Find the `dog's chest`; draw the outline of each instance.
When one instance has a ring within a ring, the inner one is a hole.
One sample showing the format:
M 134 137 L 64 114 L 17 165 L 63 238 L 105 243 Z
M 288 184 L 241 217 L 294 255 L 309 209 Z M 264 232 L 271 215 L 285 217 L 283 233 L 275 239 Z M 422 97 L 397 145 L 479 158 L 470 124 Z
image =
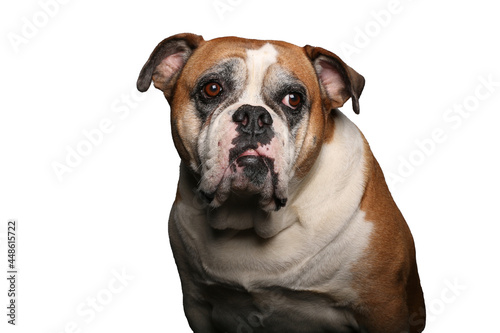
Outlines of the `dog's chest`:
M 304 230 L 297 227 L 303 238 L 286 232 L 294 232 L 294 226 L 285 231 L 282 246 L 269 244 L 270 248 L 256 252 L 257 248 L 243 243 L 243 239 L 231 239 L 239 244 L 228 248 L 230 242 L 226 240 L 217 246 L 212 246 L 201 252 L 200 259 L 206 281 L 198 281 L 205 298 L 211 306 L 211 319 L 216 327 L 222 332 L 359 332 L 359 327 L 348 309 L 358 298 L 357 292 L 353 289 L 351 267 L 361 256 L 371 232 L 370 224 L 366 223 L 363 212 L 358 211 L 335 237 L 335 241 L 327 243 L 325 239 L 331 239 L 333 235 L 323 232 L 323 238 L 318 231 L 306 238 Z M 287 253 L 279 253 L 280 249 L 286 249 Z
M 291 333 L 296 332 L 304 333 L 313 332 L 335 332 L 339 333 L 348 332 L 358 332 L 358 326 L 354 318 L 349 311 L 342 307 L 341 303 L 331 297 L 324 294 L 306 291 L 292 290 L 278 287 L 259 289 L 250 292 L 233 286 L 211 285 L 206 288 L 207 297 L 212 303 L 211 319 L 214 326 L 221 332 L 272 332 L 276 333 L 283 332 Z

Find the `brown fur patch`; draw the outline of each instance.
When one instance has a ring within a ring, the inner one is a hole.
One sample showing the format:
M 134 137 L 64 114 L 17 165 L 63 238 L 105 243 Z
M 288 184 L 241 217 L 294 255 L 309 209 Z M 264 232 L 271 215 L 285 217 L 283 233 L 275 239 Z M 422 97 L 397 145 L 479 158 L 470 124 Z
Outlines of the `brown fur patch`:
M 361 208 L 366 214 L 365 219 L 373 224 L 373 232 L 364 257 L 352 270 L 355 278 L 353 287 L 359 292 L 360 300 L 358 306 L 358 321 L 374 329 L 369 332 L 387 333 L 392 332 L 399 333 L 405 331 L 409 325 L 411 333 L 421 332 L 425 325 L 425 309 L 423 297 L 417 272 L 414 243 L 409 229 L 401 213 L 395 203 L 386 184 L 381 168 L 372 153 L 368 144 L 365 139 L 366 175 L 367 182 L 364 195 L 361 202 Z

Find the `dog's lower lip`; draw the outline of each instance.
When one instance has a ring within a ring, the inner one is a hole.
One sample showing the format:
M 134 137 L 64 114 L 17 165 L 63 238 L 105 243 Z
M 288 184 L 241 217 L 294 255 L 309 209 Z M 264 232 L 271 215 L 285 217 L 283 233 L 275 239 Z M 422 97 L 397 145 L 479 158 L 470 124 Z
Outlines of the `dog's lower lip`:
M 253 149 L 248 149 L 250 150 L 247 150 L 238 156 L 238 158 L 245 156 L 260 156 L 260 155 L 257 151 Z

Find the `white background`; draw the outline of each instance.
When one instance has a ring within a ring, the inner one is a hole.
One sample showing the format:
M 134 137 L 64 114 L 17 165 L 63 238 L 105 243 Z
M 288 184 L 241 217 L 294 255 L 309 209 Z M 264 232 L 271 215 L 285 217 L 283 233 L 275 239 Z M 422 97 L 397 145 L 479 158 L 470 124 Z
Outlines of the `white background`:
M 0 158 L 0 268 L 6 273 L 6 225 L 9 218 L 19 219 L 18 326 L 7 325 L 7 280 L 0 273 L 0 332 L 190 332 L 182 310 L 180 284 L 168 241 L 167 218 L 175 193 L 179 159 L 171 141 L 168 105 L 160 91 L 151 88 L 144 96 L 134 91 L 138 74 L 153 48 L 164 38 L 180 32 L 199 33 L 207 39 L 229 35 L 263 39 L 281 39 L 300 45 L 310 44 L 323 47 L 338 54 L 367 79 L 359 116 L 353 114 L 349 103 L 342 110 L 362 129 L 390 182 L 391 190 L 416 239 L 420 274 L 428 308 L 428 332 L 493 332 L 499 311 L 498 264 L 499 253 L 499 150 L 500 60 L 498 11 L 490 0 L 460 1 L 401 0 L 351 1 L 259 1 L 251 0 L 163 1 L 64 1 L 25 0 L 0 4 L 1 39 Z M 54 162 L 65 164 L 69 149 L 85 148 L 85 131 L 94 133 L 104 119 L 113 126 L 60 181 L 53 168 Z M 114 275 L 123 273 L 128 277 L 122 284 Z M 96 311 L 91 308 L 92 299 L 97 299 Z M 439 142 L 429 143 L 437 132 Z M 465 110 L 462 117 L 453 110 Z

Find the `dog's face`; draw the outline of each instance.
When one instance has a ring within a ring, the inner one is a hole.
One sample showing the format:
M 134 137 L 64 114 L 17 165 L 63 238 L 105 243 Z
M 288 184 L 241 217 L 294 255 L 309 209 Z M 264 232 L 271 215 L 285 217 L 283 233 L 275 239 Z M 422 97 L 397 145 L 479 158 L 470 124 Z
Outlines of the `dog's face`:
M 346 65 L 335 55 L 323 49 L 307 46 L 303 48 L 283 42 L 250 40 L 230 37 L 204 41 L 202 37 L 190 34 L 180 34 L 166 39 L 157 46 L 139 76 L 138 87 L 139 91 L 146 91 L 153 80 L 156 87 L 163 91 L 170 104 L 172 113 L 172 131 L 176 147 L 183 161 L 199 178 L 199 191 L 213 207 L 220 207 L 231 195 L 246 200 L 255 200 L 264 211 L 278 210 L 286 204 L 288 196 L 288 188 L 292 179 L 304 177 L 312 166 L 323 143 L 331 138 L 333 133 L 333 122 L 329 117 L 331 109 L 342 106 L 351 96 L 355 112 L 359 112 L 358 99 L 364 84 L 364 78 Z

